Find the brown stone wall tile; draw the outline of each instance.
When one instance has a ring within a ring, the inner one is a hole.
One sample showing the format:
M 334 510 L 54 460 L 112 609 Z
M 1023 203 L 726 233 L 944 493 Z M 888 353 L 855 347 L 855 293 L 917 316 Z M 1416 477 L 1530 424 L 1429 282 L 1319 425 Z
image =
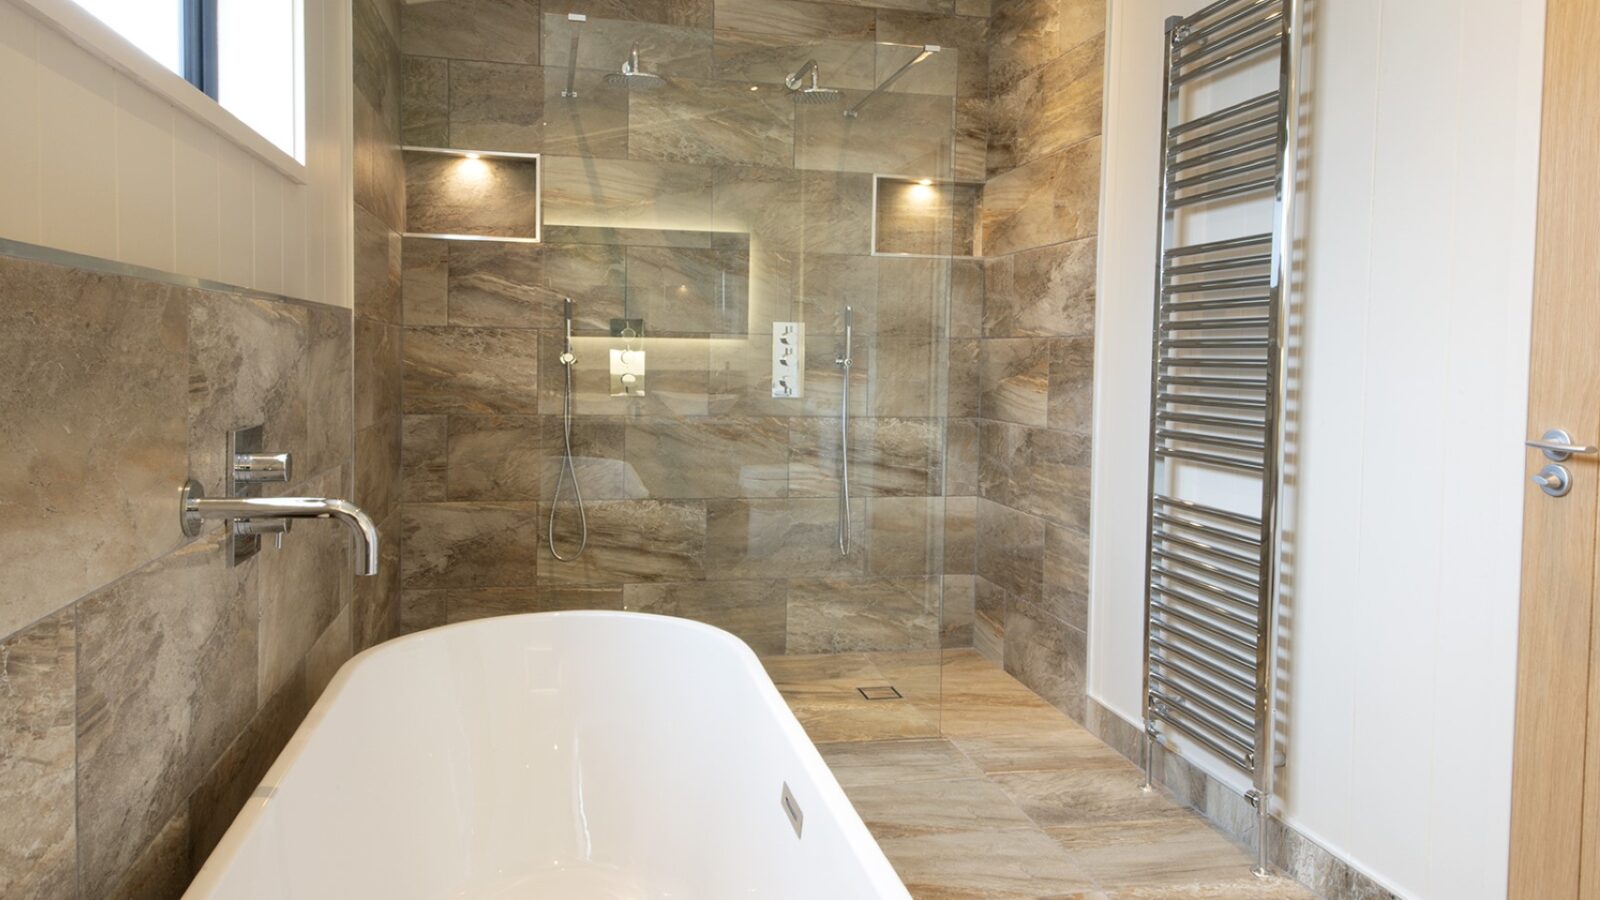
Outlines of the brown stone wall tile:
M 257 665 L 257 611 L 249 585 L 254 566 L 229 567 L 219 529 L 148 565 L 78 603 L 77 808 L 81 889 L 87 895 L 101 895 L 115 884 L 182 805 L 216 760 L 256 713 L 257 697 L 255 673 Z
M 75 627 L 73 610 L 69 608 L 46 618 L 0 642 L 0 682 L 8 688 L 0 694 L 0 818 L 0 895 L 22 898 L 48 898 L 76 896 L 77 848 L 75 796 Z
M 727 630 L 747 643 L 756 653 L 764 655 L 785 653 L 787 612 L 785 585 L 781 580 L 719 581 L 713 585 L 704 582 L 631 584 L 624 588 L 625 608 L 632 611 L 688 618 Z
M 171 286 L 85 272 L 55 265 L 0 258 L 0 409 L 0 448 L 10 461 L 0 476 L 0 566 L 7 572 L 7 597 L 0 605 L 0 636 L 8 635 L 178 544 L 181 539 L 172 513 L 173 493 L 185 475 L 187 438 L 184 414 L 188 375 L 186 326 L 188 294 Z
M 537 502 L 463 502 L 459 503 L 409 503 L 402 505 L 402 579 L 405 588 L 435 588 L 525 586 L 537 583 L 539 550 L 543 545 L 544 528 Z
M 407 5 L 402 16 L 401 45 L 404 52 L 411 55 L 530 64 L 539 63 L 540 35 L 540 0 L 438 0 L 431 3 Z

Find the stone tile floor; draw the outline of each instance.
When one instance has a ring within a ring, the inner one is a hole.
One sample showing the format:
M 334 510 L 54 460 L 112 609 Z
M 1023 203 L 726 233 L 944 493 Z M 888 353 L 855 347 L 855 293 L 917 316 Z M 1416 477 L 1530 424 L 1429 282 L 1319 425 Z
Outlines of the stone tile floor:
M 1249 872 L 1252 857 L 1192 812 L 1157 792 L 1142 792 L 1140 772 L 1117 753 L 973 650 L 776 657 L 765 660 L 769 672 L 913 895 L 918 898 L 1038 898 L 1105 900 L 1312 898 L 1312 894 L 1286 878 L 1258 879 Z M 899 700 L 865 700 L 855 688 L 892 684 L 905 696 Z

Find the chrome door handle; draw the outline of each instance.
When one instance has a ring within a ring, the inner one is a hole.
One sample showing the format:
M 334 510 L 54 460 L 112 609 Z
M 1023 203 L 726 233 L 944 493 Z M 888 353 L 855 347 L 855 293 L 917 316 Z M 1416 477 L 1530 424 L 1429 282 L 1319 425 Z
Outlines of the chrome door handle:
M 1552 461 L 1561 462 L 1576 454 L 1593 454 L 1600 452 L 1600 448 L 1572 443 L 1571 437 L 1565 430 L 1557 428 L 1546 431 L 1541 439 L 1525 441 L 1526 446 L 1540 450 Z

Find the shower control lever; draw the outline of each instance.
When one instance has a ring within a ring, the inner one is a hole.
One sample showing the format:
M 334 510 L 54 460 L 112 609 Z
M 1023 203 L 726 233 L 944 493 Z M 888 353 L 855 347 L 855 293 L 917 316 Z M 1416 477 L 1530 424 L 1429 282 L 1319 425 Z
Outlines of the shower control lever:
M 776 398 L 798 398 L 803 394 L 804 324 L 800 322 L 773 322 L 772 360 L 772 396 Z

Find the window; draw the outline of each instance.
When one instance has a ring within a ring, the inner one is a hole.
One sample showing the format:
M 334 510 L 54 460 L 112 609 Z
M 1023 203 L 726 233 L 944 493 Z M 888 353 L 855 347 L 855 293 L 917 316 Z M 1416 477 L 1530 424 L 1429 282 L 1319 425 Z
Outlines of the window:
M 304 161 L 302 115 L 303 81 L 302 0 L 74 0 L 78 4 L 147 55 L 217 101 L 226 110 L 295 159 Z

